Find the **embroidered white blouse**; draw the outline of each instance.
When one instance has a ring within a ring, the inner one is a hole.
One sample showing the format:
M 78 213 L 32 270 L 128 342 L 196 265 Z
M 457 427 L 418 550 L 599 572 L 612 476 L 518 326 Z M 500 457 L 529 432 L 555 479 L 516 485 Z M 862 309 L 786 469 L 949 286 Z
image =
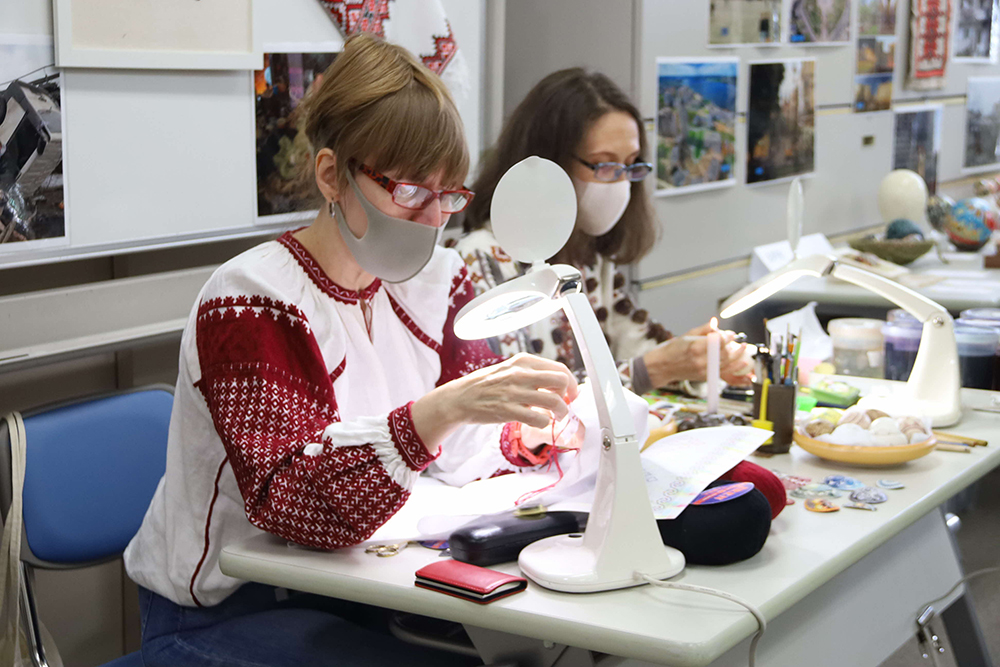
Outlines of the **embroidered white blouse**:
M 182 605 L 217 605 L 243 583 L 221 573 L 217 562 L 223 546 L 263 530 L 303 545 L 327 549 L 362 543 L 404 504 L 417 477 L 423 469 L 455 486 L 527 465 L 501 438 L 502 425 L 464 427 L 446 440 L 434 461 L 414 430 L 409 405 L 434 387 L 500 360 L 482 342 L 459 341 L 451 331 L 456 312 L 474 296 L 463 262 L 454 251 L 438 247 L 428 265 L 414 278 L 398 285 L 375 282 L 360 293 L 335 285 L 291 233 L 245 252 L 219 268 L 204 287 L 185 327 L 168 443 L 167 466 L 140 529 L 124 553 L 128 575 L 139 584 Z

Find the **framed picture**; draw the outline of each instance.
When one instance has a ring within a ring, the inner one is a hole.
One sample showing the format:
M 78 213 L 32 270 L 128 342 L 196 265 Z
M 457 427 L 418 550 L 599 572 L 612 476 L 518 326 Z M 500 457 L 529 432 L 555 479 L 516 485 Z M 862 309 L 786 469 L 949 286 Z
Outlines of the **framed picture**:
M 896 39 L 895 35 L 860 37 L 857 43 L 854 112 L 884 111 L 891 108 Z
M 657 58 L 657 105 L 655 151 L 656 157 L 656 195 L 670 195 L 734 185 L 736 102 L 739 62 L 737 58 L 684 59 Z
M 63 171 L 62 75 L 55 70 L 52 38 L 44 35 L 0 35 L 0 185 L 0 254 L 69 243 Z
M 851 0 L 792 0 L 790 16 L 790 29 L 789 42 L 796 44 L 815 45 L 838 44 L 850 41 L 851 7 Z
M 90 68 L 250 70 L 261 67 L 261 55 L 255 46 L 253 0 L 213 0 L 209 2 L 137 2 L 133 0 L 53 0 L 56 47 L 56 64 L 60 67 L 83 67 Z
M 998 29 L 1000 25 L 998 13 L 998 0 L 957 0 L 956 15 L 956 22 L 953 45 L 953 56 L 955 60 L 987 63 L 996 61 L 997 51 Z
M 750 63 L 749 98 L 747 117 L 747 185 L 791 179 L 796 176 L 811 174 L 814 170 L 815 150 L 815 61 L 811 59 L 791 59 L 782 61 Z
M 893 163 L 893 169 L 909 169 L 919 174 L 924 180 L 931 195 L 936 193 L 938 159 L 941 141 L 941 126 L 943 110 L 942 105 L 926 105 L 919 107 L 912 107 L 895 112 Z
M 782 0 L 710 0 L 709 15 L 709 46 L 718 46 L 755 45 L 755 46 L 780 45 L 782 28 Z
M 268 48 L 276 52 L 263 54 L 264 68 L 253 72 L 256 167 L 256 223 L 269 225 L 311 220 L 317 215 L 320 200 L 313 181 L 311 155 L 307 138 L 299 127 L 300 104 L 321 81 L 324 73 L 334 60 L 343 44 L 309 45 L 308 51 L 280 52 L 274 45 Z
M 895 31 L 897 8 L 897 0 L 858 0 L 858 37 L 873 36 L 895 35 Z
M 965 134 L 965 150 L 963 164 L 963 171 L 973 172 L 995 170 L 1000 166 L 1000 89 L 1000 77 L 968 77 L 966 111 Z

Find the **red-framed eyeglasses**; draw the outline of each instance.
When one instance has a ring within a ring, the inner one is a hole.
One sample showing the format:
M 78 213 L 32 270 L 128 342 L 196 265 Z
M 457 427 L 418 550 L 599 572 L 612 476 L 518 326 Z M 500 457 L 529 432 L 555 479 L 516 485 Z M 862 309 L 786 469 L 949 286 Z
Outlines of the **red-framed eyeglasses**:
M 364 164 L 357 161 L 353 161 L 360 172 L 371 178 L 374 182 L 391 194 L 394 203 L 405 208 L 415 210 L 422 210 L 431 204 L 435 199 L 440 200 L 441 212 L 447 214 L 458 213 L 465 209 L 474 197 L 474 193 L 466 189 L 434 191 L 418 184 L 396 181 Z

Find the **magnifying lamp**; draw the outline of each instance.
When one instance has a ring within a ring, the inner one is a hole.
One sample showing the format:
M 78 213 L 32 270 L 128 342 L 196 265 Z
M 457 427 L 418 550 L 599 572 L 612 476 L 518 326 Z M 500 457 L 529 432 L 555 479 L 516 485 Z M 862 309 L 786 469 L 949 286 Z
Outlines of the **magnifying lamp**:
M 869 290 L 900 306 L 923 323 L 922 335 L 914 365 L 904 390 L 896 396 L 879 397 L 865 402 L 873 405 L 877 404 L 890 413 L 917 414 L 931 418 L 934 427 L 956 424 L 961 417 L 959 365 L 953 318 L 941 305 L 896 282 L 866 270 L 840 262 L 837 257 L 817 254 L 800 258 L 746 286 L 724 302 L 720 318 L 729 318 L 759 303 L 804 275 L 836 277 Z
M 499 245 L 515 260 L 533 264 L 526 274 L 494 288 L 467 304 L 459 313 L 453 330 L 460 339 L 486 338 L 513 331 L 563 310 L 568 318 L 593 388 L 600 426 L 601 446 L 595 496 L 584 535 L 555 536 L 538 541 L 523 549 L 518 560 L 522 573 L 543 587 L 564 592 L 593 592 L 629 587 L 644 583 L 633 576 L 638 570 L 660 580 L 671 577 L 684 570 L 684 555 L 662 543 L 648 497 L 636 431 L 616 366 L 588 297 L 583 293 L 581 272 L 569 265 L 548 265 L 544 260 L 558 253 L 573 231 L 576 217 L 576 194 L 570 178 L 556 163 L 533 156 L 513 166 L 498 183 L 491 204 L 491 224 Z

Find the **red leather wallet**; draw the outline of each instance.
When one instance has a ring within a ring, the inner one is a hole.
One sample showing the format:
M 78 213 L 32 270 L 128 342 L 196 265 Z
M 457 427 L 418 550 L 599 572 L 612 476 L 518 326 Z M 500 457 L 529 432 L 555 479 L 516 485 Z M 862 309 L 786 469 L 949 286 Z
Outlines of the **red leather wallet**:
M 527 585 L 527 579 L 455 560 L 444 560 L 430 564 L 417 571 L 415 585 L 419 587 L 440 592 L 457 597 L 483 604 L 523 591 Z

